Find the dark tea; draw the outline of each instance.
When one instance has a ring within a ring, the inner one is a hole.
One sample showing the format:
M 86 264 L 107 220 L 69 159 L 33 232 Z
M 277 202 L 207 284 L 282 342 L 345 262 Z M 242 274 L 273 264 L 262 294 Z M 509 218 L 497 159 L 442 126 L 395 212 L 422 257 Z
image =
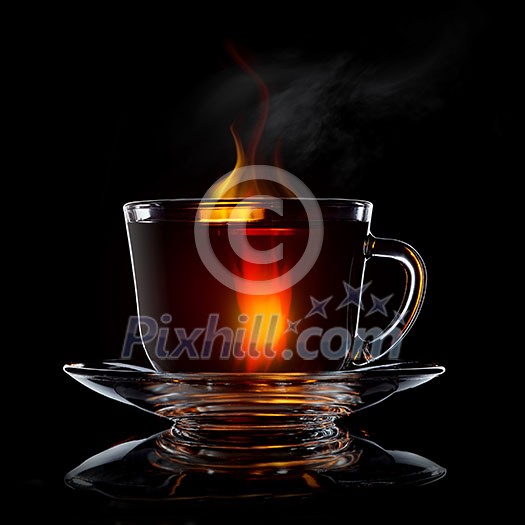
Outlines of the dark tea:
M 128 223 L 138 307 L 141 322 L 143 343 L 150 359 L 158 369 L 172 372 L 309 372 L 341 370 L 351 350 L 358 320 L 358 301 L 345 302 L 345 282 L 357 290 L 362 285 L 368 222 L 325 216 L 322 224 L 311 224 L 295 210 L 291 209 L 291 218 L 287 218 L 286 207 L 282 217 L 267 211 L 264 217 L 237 225 L 214 216 L 201 218 L 202 226 L 207 228 L 211 246 L 216 257 L 235 277 L 233 289 L 218 281 L 203 263 L 195 245 L 196 213 L 178 214 L 167 220 L 156 220 L 154 216 Z M 235 285 L 235 278 L 256 282 L 265 282 L 288 273 L 300 259 L 315 228 L 323 228 L 324 239 L 321 252 L 309 272 L 298 282 L 282 290 L 273 291 L 270 284 L 266 294 L 250 293 L 250 288 L 239 291 Z M 274 255 L 270 262 L 252 261 L 248 255 L 252 250 L 259 254 Z M 236 252 L 232 247 L 237 237 L 243 238 L 247 256 L 241 249 Z

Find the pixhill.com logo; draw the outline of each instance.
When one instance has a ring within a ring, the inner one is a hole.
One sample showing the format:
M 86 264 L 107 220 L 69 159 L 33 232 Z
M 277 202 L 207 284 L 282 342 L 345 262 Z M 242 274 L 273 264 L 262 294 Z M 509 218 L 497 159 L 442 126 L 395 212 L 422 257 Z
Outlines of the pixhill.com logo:
M 239 325 L 235 330 L 229 326 L 221 325 L 219 313 L 211 313 L 205 326 L 194 328 L 190 331 L 183 327 L 171 327 L 173 320 L 171 314 L 165 313 L 157 320 L 149 316 L 131 316 L 128 321 L 121 354 L 122 359 L 131 359 L 135 350 L 145 344 L 152 345 L 157 358 L 174 360 L 184 358 L 195 360 L 208 360 L 214 358 L 212 348 L 219 346 L 218 358 L 224 360 L 254 358 L 274 358 L 277 354 L 273 344 L 277 337 L 277 328 L 279 321 L 277 314 L 271 315 L 269 320 L 257 313 L 253 320 L 246 314 L 239 314 L 238 319 Z M 366 347 L 372 358 L 380 356 L 391 342 L 400 338 L 401 330 L 397 327 L 391 334 L 391 341 L 377 339 L 385 328 L 377 327 L 358 329 L 355 338 L 346 327 L 341 326 L 325 329 L 314 324 L 302 329 L 305 320 L 318 318 L 329 319 L 330 313 L 353 305 L 361 310 L 361 316 L 367 317 L 375 314 L 386 318 L 399 317 L 399 313 L 387 307 L 394 294 L 381 297 L 366 292 L 372 284 L 371 280 L 358 289 L 343 281 L 341 297 L 330 296 L 322 299 L 310 296 L 310 304 L 301 318 L 287 319 L 284 333 L 294 335 L 295 348 L 287 348 L 279 352 L 282 359 L 289 360 L 295 355 L 305 360 L 315 360 L 320 355 L 329 360 L 343 360 L 349 348 L 353 348 L 351 359 L 357 359 L 362 351 L 364 341 L 374 341 Z M 388 354 L 389 359 L 399 359 L 401 346 L 400 340 Z M 167 343 L 170 332 L 176 336 L 176 344 L 168 347 Z M 251 321 L 252 331 L 247 333 L 244 326 Z M 261 334 L 261 326 L 266 326 L 265 334 Z

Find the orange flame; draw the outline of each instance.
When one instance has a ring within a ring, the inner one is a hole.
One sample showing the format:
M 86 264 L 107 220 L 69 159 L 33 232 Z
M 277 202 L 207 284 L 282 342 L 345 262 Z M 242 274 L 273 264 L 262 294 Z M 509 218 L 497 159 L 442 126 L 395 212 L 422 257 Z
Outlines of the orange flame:
M 226 45 L 229 52 L 234 60 L 256 83 L 259 91 L 261 101 L 259 118 L 258 118 L 252 139 L 249 146 L 247 160 L 249 165 L 256 164 L 256 155 L 262 136 L 269 112 L 269 101 L 270 97 L 268 88 L 262 79 L 254 69 L 245 61 L 231 42 L 227 42 Z M 233 135 L 236 142 L 237 154 L 237 162 L 236 167 L 244 166 L 244 155 L 242 145 L 238 139 Z M 241 151 L 242 155 L 238 155 Z
M 243 361 L 243 366 L 246 372 L 258 372 L 278 369 L 282 350 L 286 349 L 286 331 L 291 301 L 291 289 L 267 295 L 260 295 L 236 292 L 239 311 L 239 321 L 246 334 L 242 347 L 246 357 Z M 257 180 L 256 170 L 251 180 L 238 184 L 228 190 L 224 191 L 237 170 L 242 167 L 255 165 L 257 152 L 263 133 L 269 110 L 269 90 L 260 77 L 231 44 L 227 44 L 228 50 L 233 59 L 255 80 L 260 94 L 260 105 L 259 116 L 247 153 L 233 124 L 230 128 L 234 140 L 236 152 L 236 164 L 229 177 L 216 187 L 213 197 L 219 199 L 242 199 L 258 195 L 291 196 L 292 194 L 285 186 L 264 180 Z M 270 280 L 284 274 L 288 271 L 283 260 L 267 264 L 258 264 L 246 261 L 242 258 L 238 269 L 240 277 L 252 281 Z M 259 250 L 267 250 L 277 246 L 282 240 L 282 236 L 291 232 L 280 228 L 257 227 L 243 228 L 242 234 L 246 234 Z M 224 204 L 218 209 L 208 210 L 205 216 L 201 215 L 200 220 L 228 223 L 235 204 L 230 209 L 225 209 Z M 258 209 L 254 207 L 246 207 L 240 218 L 253 225 L 266 217 L 266 209 Z M 280 152 L 276 150 L 275 163 L 280 157 Z
M 269 368 L 275 369 L 280 359 L 282 351 L 286 349 L 286 340 L 285 331 L 290 310 L 291 296 L 291 289 L 287 288 L 281 292 L 264 295 L 246 294 L 237 292 L 237 300 L 241 314 L 246 315 L 246 332 L 250 336 L 243 348 L 246 354 L 246 371 L 250 372 L 267 370 Z M 280 261 L 262 265 L 242 260 L 240 269 L 240 273 L 242 277 L 251 281 L 270 280 L 286 273 L 289 269 Z M 281 242 L 283 235 L 287 235 L 289 230 L 273 228 L 254 228 L 247 231 L 248 235 L 253 238 L 255 243 L 259 240 L 268 250 Z

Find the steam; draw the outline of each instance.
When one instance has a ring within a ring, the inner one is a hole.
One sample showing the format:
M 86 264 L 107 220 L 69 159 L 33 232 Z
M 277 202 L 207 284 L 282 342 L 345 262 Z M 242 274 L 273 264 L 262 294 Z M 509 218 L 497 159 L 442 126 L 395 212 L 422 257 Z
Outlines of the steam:
M 405 125 L 427 118 L 442 107 L 448 91 L 453 88 L 472 37 L 470 25 L 456 20 L 444 27 L 433 42 L 414 56 L 387 57 L 366 61 L 346 51 L 315 59 L 306 58 L 294 50 L 259 57 L 255 69 L 268 85 L 270 94 L 270 109 L 259 150 L 259 163 L 272 164 L 274 149 L 281 149 L 282 167 L 300 177 L 320 196 L 324 193 L 351 194 L 365 174 L 368 165 L 381 158 L 386 135 L 396 133 L 396 125 L 401 122 Z M 235 121 L 243 142 L 248 143 L 256 122 L 260 102 L 255 84 L 244 72 L 233 66 L 202 90 L 192 133 L 199 136 L 199 151 L 188 161 L 210 171 L 211 180 L 234 167 L 233 142 L 228 132 L 230 124 Z M 222 166 L 222 173 L 217 172 L 217 166 Z M 206 158 L 202 158 L 202 150 L 207 152 Z
M 273 96 L 265 136 L 266 154 L 282 140 L 284 166 L 291 171 L 308 179 L 315 179 L 314 173 L 325 173 L 325 182 L 330 181 L 329 190 L 352 190 L 359 183 L 364 167 L 382 154 L 384 134 L 389 132 L 388 127 L 400 121 L 417 121 L 424 118 L 442 106 L 440 86 L 436 81 L 440 76 L 444 62 L 440 61 L 440 54 L 413 63 L 365 65 L 350 57 L 340 56 L 324 64 L 311 64 L 297 72 L 296 78 L 284 89 Z

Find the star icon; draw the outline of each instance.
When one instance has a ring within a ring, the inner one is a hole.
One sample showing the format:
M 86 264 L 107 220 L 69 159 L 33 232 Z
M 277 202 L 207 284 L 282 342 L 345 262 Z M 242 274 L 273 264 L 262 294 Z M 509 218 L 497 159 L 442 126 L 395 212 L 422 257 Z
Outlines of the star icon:
M 395 294 L 391 294 L 381 299 L 373 294 L 370 294 L 371 298 L 372 298 L 373 304 L 370 310 L 366 314 L 366 316 L 372 315 L 372 314 L 377 312 L 387 317 L 388 317 L 388 312 L 386 308 L 386 304 Z
M 306 318 L 310 317 L 317 314 L 325 318 L 327 318 L 326 310 L 326 306 L 333 296 L 328 297 L 328 298 L 321 301 L 316 300 L 314 297 L 310 296 L 310 299 L 312 303 L 312 307 L 305 317 Z
M 361 308 L 363 307 L 361 298 L 361 294 L 372 284 L 372 281 L 367 282 L 360 287 L 353 287 L 344 280 L 343 283 L 345 290 L 346 296 L 336 309 L 337 310 L 350 305 L 353 304 Z
M 296 334 L 298 334 L 298 328 L 297 328 L 302 319 L 300 319 L 296 321 L 293 322 L 288 319 L 287 322 L 288 325 L 284 333 L 292 332 Z

